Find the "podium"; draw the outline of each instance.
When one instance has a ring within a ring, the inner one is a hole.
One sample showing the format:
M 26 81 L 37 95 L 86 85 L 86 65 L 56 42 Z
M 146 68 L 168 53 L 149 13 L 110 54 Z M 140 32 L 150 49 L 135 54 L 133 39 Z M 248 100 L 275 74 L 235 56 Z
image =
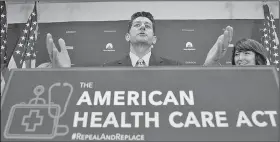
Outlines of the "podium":
M 95 141 L 220 141 L 279 141 L 279 79 L 276 69 L 270 66 L 258 67 L 160 67 L 138 68 L 123 68 L 119 67 L 52 69 L 13 69 L 1 100 L 1 141 L 39 141 L 43 140 L 56 141 L 78 141 L 82 140 Z

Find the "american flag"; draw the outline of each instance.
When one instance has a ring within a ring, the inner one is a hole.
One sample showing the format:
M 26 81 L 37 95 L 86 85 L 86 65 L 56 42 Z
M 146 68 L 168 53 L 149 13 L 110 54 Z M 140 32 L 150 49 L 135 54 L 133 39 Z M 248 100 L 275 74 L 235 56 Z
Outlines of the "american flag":
M 3 93 L 4 88 L 5 86 L 5 82 L 7 81 L 5 81 L 3 73 L 4 73 L 4 69 L 6 65 L 7 61 L 7 25 L 8 27 L 7 22 L 7 16 L 6 5 L 5 1 L 0 1 L 1 15 L 1 19 L 0 23 L 1 25 L 1 54 L 0 52 L 1 56 L 1 96 Z
M 267 4 L 264 4 L 263 7 L 264 12 L 264 16 L 263 29 L 261 29 L 261 36 L 262 34 L 261 41 L 262 43 L 265 47 L 268 52 L 268 58 L 270 62 L 270 65 L 275 65 L 277 69 L 278 73 L 279 71 L 279 40 L 277 36 L 276 29 L 276 24 L 272 13 L 270 12 L 269 7 Z
M 10 59 L 8 67 L 9 69 L 14 68 L 35 68 L 36 54 L 36 52 L 34 48 L 34 45 L 37 39 L 38 24 L 37 21 L 37 4 L 36 1 L 32 12 L 29 17 L 24 29 L 22 31 L 16 46 Z
M 1 28 L 1 66 L 6 64 L 7 62 L 7 26 L 8 28 L 7 21 L 7 16 L 6 5 L 5 1 L 1 1 Z

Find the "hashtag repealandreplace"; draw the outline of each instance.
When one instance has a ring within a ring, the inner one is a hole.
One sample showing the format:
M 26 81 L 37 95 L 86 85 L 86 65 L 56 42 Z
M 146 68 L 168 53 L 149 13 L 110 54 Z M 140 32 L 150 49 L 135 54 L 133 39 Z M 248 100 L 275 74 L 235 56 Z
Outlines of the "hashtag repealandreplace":
M 102 141 L 100 140 L 113 141 L 144 141 L 145 139 L 145 138 L 143 134 L 122 134 L 118 133 L 114 134 L 107 134 L 103 133 L 99 134 L 87 134 L 77 133 L 73 133 L 71 139 L 74 140 L 89 140 Z
M 71 138 L 72 140 L 76 140 L 76 135 L 77 137 L 76 133 L 73 133 Z

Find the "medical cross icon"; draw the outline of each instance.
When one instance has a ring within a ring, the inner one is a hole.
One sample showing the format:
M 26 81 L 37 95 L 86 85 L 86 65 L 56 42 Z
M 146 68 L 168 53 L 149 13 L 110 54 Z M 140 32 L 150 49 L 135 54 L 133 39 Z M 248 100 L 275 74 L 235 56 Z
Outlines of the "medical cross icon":
M 37 126 L 41 126 L 43 121 L 43 116 L 40 116 L 39 114 L 39 110 L 30 110 L 29 114 L 28 115 L 24 115 L 22 121 L 22 125 L 26 126 L 25 127 L 25 131 L 28 132 L 33 132 L 35 131 Z

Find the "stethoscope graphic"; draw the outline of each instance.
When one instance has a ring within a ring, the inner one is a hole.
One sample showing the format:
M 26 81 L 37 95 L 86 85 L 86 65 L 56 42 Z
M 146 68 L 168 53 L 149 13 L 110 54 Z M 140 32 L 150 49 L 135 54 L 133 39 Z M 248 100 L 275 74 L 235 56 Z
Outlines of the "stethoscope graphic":
M 61 117 L 65 114 L 71 97 L 73 93 L 73 86 L 67 82 L 63 83 L 63 87 L 69 87 L 70 89 L 70 91 L 64 106 L 63 109 L 62 113 L 58 116 L 56 116 L 51 113 L 51 109 L 54 103 L 52 101 L 52 91 L 54 87 L 60 87 L 62 84 L 59 82 L 53 84 L 49 87 L 48 94 L 48 114 L 53 118 L 57 117 Z M 44 93 L 45 89 L 43 85 L 39 85 L 34 88 L 33 92 L 36 96 L 36 97 L 30 100 L 29 103 L 30 104 L 38 104 L 40 101 L 42 104 L 46 104 L 46 100 L 44 98 L 40 98 L 40 96 Z
M 66 112 L 67 108 L 69 104 L 69 102 L 73 93 L 73 86 L 70 84 L 66 82 L 62 83 L 58 82 L 51 85 L 48 90 L 48 103 L 45 102 L 47 101 L 43 98 L 40 98 L 40 94 L 41 95 L 44 93 L 45 89 L 43 85 L 39 85 L 34 88 L 33 93 L 34 93 L 36 97 L 30 100 L 29 103 L 29 104 L 38 105 L 42 104 L 49 105 L 47 106 L 48 110 L 48 115 L 52 118 L 58 121 L 56 122 L 59 123 L 59 118 L 61 118 Z M 57 115 L 52 114 L 51 109 L 53 108 L 57 108 L 60 110 L 61 110 L 61 106 L 56 104 L 55 105 L 53 101 L 52 103 L 52 91 L 54 87 L 61 87 L 61 86 L 65 87 L 69 87 L 70 90 L 64 106 L 63 109 L 62 113 L 61 113 Z M 65 130 L 65 132 L 63 133 L 58 133 L 57 131 L 55 132 L 56 136 L 62 136 L 66 135 L 69 131 L 69 129 L 67 125 L 57 125 L 56 129 L 59 128 L 64 128 Z
M 66 82 L 64 82 L 63 85 L 63 87 L 69 87 L 70 89 L 70 91 L 64 106 L 62 113 L 57 116 L 58 117 L 62 117 L 65 113 L 67 109 L 70 99 L 73 93 L 73 86 L 70 84 Z M 51 85 L 48 91 L 48 105 L 49 105 L 48 109 L 48 113 L 51 117 L 55 117 L 56 116 L 51 113 L 51 109 L 50 109 L 53 103 L 51 100 L 52 89 L 55 87 L 57 87 L 61 86 L 61 83 L 57 82 L 59 83 L 53 83 L 55 84 Z

